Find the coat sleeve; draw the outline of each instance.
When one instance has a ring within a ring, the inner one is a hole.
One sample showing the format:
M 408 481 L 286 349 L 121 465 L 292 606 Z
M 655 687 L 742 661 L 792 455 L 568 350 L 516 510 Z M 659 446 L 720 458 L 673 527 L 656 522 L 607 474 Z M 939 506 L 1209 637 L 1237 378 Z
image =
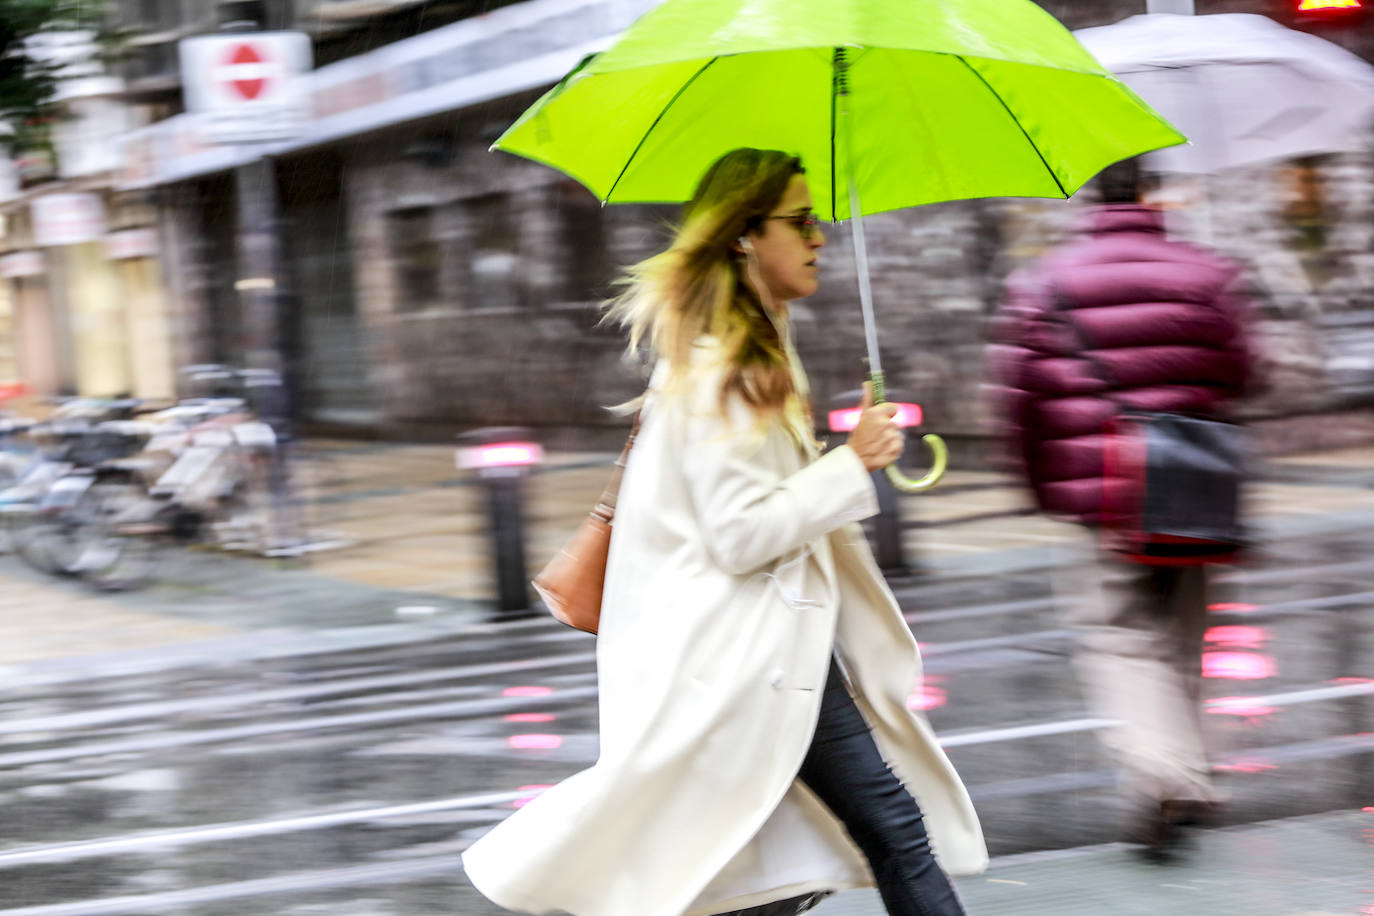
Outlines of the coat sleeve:
M 683 458 L 687 485 L 709 553 L 720 568 L 737 575 L 751 572 L 843 525 L 875 515 L 879 508 L 872 480 L 858 455 L 847 445 L 835 449 L 795 473 L 784 476 L 761 459 L 765 436 L 756 430 L 750 410 L 736 403 L 722 416 L 719 410 L 697 411 L 688 419 Z

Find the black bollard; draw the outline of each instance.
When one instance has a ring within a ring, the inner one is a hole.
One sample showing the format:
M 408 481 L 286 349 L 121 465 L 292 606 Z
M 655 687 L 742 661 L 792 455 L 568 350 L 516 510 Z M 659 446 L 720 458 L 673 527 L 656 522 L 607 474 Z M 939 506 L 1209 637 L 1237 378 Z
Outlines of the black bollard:
M 872 473 L 880 512 L 874 518 L 874 557 L 881 571 L 887 576 L 907 576 L 911 571 L 905 559 L 899 501 L 899 495 L 882 470 Z
M 475 471 L 486 493 L 494 579 L 498 590 L 496 620 L 506 620 L 534 616 L 529 595 L 524 541 L 523 502 L 524 481 L 533 467 L 542 461 L 542 448 L 529 439 L 530 430 L 517 427 L 493 427 L 474 430 L 460 435 L 457 462 L 460 468 Z
M 902 533 L 903 527 L 900 508 L 900 495 L 881 470 L 872 473 L 880 512 L 873 518 L 873 547 L 875 560 L 885 576 L 894 577 L 910 575 L 912 570 L 907 562 Z M 842 393 L 831 399 L 828 414 L 828 428 L 832 434 L 848 433 L 857 425 L 862 391 L 857 390 Z M 922 414 L 920 405 L 911 403 L 898 392 L 889 389 L 887 399 L 900 405 L 898 419 L 905 432 L 910 427 L 920 425 Z

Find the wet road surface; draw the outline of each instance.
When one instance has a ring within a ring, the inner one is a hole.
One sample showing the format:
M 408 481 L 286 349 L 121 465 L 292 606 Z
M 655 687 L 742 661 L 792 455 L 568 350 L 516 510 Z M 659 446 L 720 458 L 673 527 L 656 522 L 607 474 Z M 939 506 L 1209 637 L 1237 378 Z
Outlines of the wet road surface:
M 179 659 L 175 650 L 136 670 L 8 671 L 0 695 L 0 796 L 6 816 L 0 853 L 0 916 L 167 913 L 208 916 L 249 913 L 488 916 L 497 912 L 465 884 L 457 857 L 463 848 L 528 795 L 594 762 L 597 750 L 593 639 L 541 618 L 509 624 L 418 628 L 414 634 L 339 648 L 326 641 L 277 654 L 246 651 L 252 640 L 238 639 L 220 656 Z M 1225 819 L 1232 825 L 1351 808 L 1374 797 L 1374 556 L 1367 531 L 1353 528 L 1285 542 L 1250 569 L 1227 572 L 1217 590 L 1206 659 L 1212 750 L 1231 804 Z M 1089 713 L 1068 664 L 1069 634 L 1056 614 L 1048 570 L 1025 570 L 995 575 L 897 582 L 897 591 L 926 657 L 926 679 L 910 701 L 926 711 L 974 796 L 994 857 L 1116 840 L 1120 817 L 1111 768 L 1094 733 L 1106 723 Z M 851 912 L 835 900 L 817 914 Z

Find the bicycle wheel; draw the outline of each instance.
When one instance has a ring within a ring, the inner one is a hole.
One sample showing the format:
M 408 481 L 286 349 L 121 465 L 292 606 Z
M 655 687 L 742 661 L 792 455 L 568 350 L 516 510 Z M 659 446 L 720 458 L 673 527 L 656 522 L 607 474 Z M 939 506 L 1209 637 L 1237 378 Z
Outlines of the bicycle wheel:
M 131 521 L 130 516 L 139 514 L 137 510 L 147 505 L 148 495 L 137 483 L 130 481 L 115 481 L 95 486 L 80 509 L 83 516 L 77 539 L 78 547 L 72 570 L 93 586 L 106 591 L 132 590 L 148 584 L 164 564 L 165 553 L 171 542 L 171 509 L 163 508 L 144 521 Z
M 57 575 L 63 572 L 62 556 L 67 553 L 68 536 L 59 520 L 34 511 L 16 515 L 12 535 L 12 545 L 15 554 L 31 568 L 50 575 Z

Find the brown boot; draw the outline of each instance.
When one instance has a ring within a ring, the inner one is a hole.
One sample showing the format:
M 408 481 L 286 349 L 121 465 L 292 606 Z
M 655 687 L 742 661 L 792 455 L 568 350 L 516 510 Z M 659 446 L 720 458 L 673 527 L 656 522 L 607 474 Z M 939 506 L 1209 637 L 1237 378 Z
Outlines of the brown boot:
M 1180 826 L 1208 826 L 1216 823 L 1219 819 L 1221 807 L 1218 803 L 1192 799 L 1172 799 L 1161 802 L 1161 815 L 1171 823 Z

